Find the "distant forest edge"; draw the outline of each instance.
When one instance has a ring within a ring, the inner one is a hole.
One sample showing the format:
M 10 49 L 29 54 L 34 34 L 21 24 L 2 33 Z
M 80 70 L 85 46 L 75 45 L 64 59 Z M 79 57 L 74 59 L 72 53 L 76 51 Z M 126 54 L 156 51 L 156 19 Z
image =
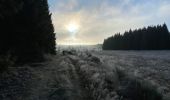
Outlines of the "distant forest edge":
M 3 62 L 5 57 L 12 59 L 16 59 L 14 60 L 19 63 L 38 62 L 43 60 L 44 58 L 44 54 L 54 54 L 56 53 L 55 48 L 55 35 L 53 26 L 51 18 L 51 13 L 49 13 L 49 9 L 48 5 L 47 0 L 16 0 L 18 1 L 12 0 L 3 0 L 1 1 L 0 2 L 0 63 Z
M 170 32 L 169 32 L 166 24 L 162 24 L 164 25 L 150 26 L 134 30 L 130 30 L 123 33 L 125 34 L 122 34 L 118 33 L 113 36 L 110 37 L 104 40 L 103 47 L 102 45 L 103 50 L 169 50 L 170 48 Z

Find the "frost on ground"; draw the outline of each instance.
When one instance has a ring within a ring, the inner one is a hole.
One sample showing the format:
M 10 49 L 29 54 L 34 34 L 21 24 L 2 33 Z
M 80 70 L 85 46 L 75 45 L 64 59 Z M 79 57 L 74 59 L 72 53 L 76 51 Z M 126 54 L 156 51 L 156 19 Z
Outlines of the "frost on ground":
M 170 51 L 103 51 L 99 52 L 93 52 L 94 55 L 100 58 L 103 63 L 106 63 L 112 67 L 115 67 L 120 68 L 125 71 L 135 76 L 139 79 L 141 78 L 142 79 L 149 81 L 153 84 L 155 84 L 158 88 L 158 89 L 163 95 L 170 96 Z
M 164 66 L 161 70 L 164 71 L 169 71 L 168 67 L 169 63 L 169 59 L 167 55 L 163 56 L 159 56 L 158 55 L 159 59 L 154 58 L 156 53 L 150 56 L 146 53 L 141 55 L 137 53 L 133 52 L 129 52 L 129 54 L 120 52 L 111 52 L 87 51 L 72 51 L 65 51 L 64 54 L 60 53 L 56 56 L 47 56 L 47 61 L 43 63 L 33 64 L 15 68 L 10 67 L 8 72 L 1 73 L 0 78 L 0 100 L 162 100 L 162 94 L 168 94 L 169 90 L 169 79 L 162 78 L 166 73 L 157 73 L 159 68 L 154 66 L 158 64 Z

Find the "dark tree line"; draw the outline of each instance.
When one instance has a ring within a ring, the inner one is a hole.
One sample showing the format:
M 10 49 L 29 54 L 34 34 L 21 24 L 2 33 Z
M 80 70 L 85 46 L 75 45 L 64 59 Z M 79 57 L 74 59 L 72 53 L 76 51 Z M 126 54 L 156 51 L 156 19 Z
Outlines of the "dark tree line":
M 48 5 L 47 0 L 0 0 L 0 56 L 10 55 L 15 58 L 17 62 L 21 63 L 32 62 L 42 61 L 44 58 L 43 54 L 55 54 L 55 35 L 50 12 L 49 14 L 49 9 Z
M 167 24 L 162 24 L 164 25 L 150 26 L 146 28 L 145 27 L 141 29 L 137 29 L 132 31 L 131 29 L 123 34 L 118 33 L 113 36 L 108 38 L 104 40 L 103 46 L 103 50 L 165 50 L 170 49 L 170 34 L 166 25 Z

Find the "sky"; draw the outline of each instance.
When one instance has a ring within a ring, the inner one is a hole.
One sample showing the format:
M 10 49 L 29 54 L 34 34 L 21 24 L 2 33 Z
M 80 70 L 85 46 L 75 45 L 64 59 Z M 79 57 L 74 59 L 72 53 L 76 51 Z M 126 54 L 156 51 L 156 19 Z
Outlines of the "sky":
M 170 0 L 48 0 L 49 4 L 50 11 L 52 14 L 52 19 L 54 26 L 57 39 L 57 44 L 72 45 L 90 45 L 103 43 L 104 39 L 113 35 L 118 32 L 122 33 L 127 30 L 132 29 L 141 28 L 145 26 L 156 25 L 166 23 L 169 29 L 170 29 Z

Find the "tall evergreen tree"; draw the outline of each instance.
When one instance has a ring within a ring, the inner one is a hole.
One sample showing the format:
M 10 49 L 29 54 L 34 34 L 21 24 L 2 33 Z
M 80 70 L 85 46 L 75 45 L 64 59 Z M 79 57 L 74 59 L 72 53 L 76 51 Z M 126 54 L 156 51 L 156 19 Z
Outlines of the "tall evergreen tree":
M 39 61 L 43 60 L 43 55 L 48 53 L 49 54 L 55 54 L 55 35 L 53 25 L 51 19 L 51 15 L 49 12 L 47 0 L 18 0 L 14 2 L 13 0 L 2 0 L 0 4 L 0 15 L 0 56 L 3 55 L 10 54 L 17 59 L 17 62 L 22 63 L 30 62 Z

